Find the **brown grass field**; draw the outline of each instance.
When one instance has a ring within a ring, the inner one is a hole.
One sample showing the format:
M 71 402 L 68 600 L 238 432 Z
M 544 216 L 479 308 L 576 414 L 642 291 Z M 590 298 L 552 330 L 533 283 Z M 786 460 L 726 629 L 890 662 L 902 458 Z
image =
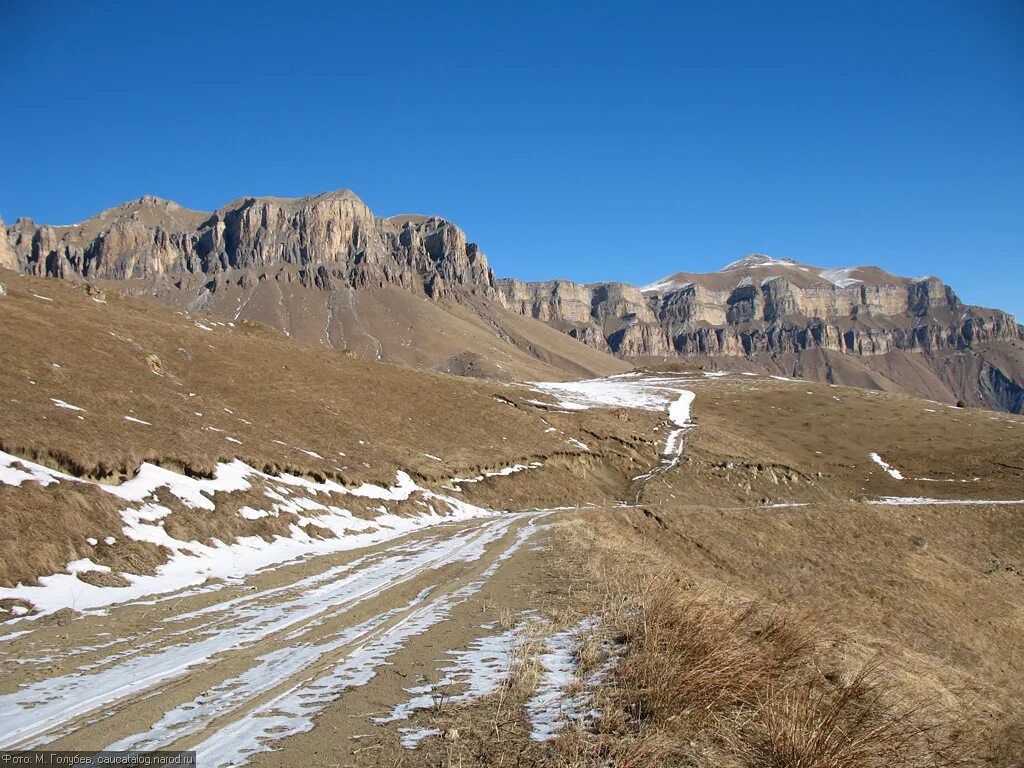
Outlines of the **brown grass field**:
M 555 518 L 542 552 L 523 554 L 480 611 L 509 627 L 529 608 L 548 620 L 546 633 L 594 614 L 602 622 L 577 652 L 582 674 L 619 659 L 593 695 L 601 717 L 545 743 L 531 742 L 521 707 L 536 686 L 540 639 L 519 647 L 520 664 L 499 693 L 473 703 L 438 706 L 417 719 L 446 733 L 408 753 L 390 736 L 371 749 L 349 749 L 346 765 L 519 766 L 690 766 L 696 768 L 915 768 L 954 765 L 1008 768 L 1024 763 L 1024 505 L 983 503 L 1024 498 L 1024 418 L 981 410 L 959 409 L 901 395 L 737 374 L 710 379 L 691 369 L 694 421 L 680 465 L 643 481 L 631 480 L 658 462 L 666 424 L 663 413 L 607 408 L 568 413 L 527 401 L 547 399 L 520 385 L 371 363 L 326 348 L 303 345 L 261 325 L 213 320 L 108 292 L 103 298 L 66 283 L 4 274 L 7 295 L 0 296 L 0 449 L 78 476 L 115 484 L 129 478 L 143 461 L 204 477 L 220 462 L 238 458 L 258 468 L 351 483 L 391 483 L 400 468 L 429 488 L 519 462 L 543 461 L 542 468 L 461 486 L 461 498 L 495 509 L 570 506 Z M 119 506 L 94 486 L 0 486 L 0 584 L 28 582 L 82 556 L 113 567 L 111 574 L 82 574 L 115 583 L 119 572 L 147 573 L 164 559 L 158 547 L 138 543 L 84 544 L 120 530 Z M 165 525 L 174 536 L 205 541 L 282 534 L 289 518 L 245 519 L 234 513 L 264 488 L 218 496 L 216 514 L 175 506 Z M 895 506 L 868 503 L 885 496 L 926 497 L 951 503 Z M 904 475 L 898 480 L 869 457 L 873 451 Z

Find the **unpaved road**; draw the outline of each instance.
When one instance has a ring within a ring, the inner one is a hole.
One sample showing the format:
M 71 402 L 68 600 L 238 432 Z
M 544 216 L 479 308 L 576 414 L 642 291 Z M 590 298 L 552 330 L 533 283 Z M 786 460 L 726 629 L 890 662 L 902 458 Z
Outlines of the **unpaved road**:
M 500 618 L 539 606 L 556 586 L 545 582 L 543 542 L 548 525 L 560 512 L 532 511 L 438 526 L 373 548 L 320 557 L 259 573 L 243 582 L 213 585 L 74 618 L 19 622 L 0 637 L 0 747 L 70 749 L 196 749 L 202 768 L 239 764 L 296 765 L 296 758 L 331 763 L 375 739 L 396 738 L 400 723 L 379 727 L 370 721 L 410 698 L 404 690 L 434 677 L 448 650 L 462 648 L 491 631 Z

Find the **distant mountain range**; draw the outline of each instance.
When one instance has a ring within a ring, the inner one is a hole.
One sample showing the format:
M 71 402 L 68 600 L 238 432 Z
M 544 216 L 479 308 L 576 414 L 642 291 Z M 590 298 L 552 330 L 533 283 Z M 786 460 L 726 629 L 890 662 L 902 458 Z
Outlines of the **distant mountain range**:
M 584 285 L 562 280 L 529 283 L 496 278 L 480 248 L 450 221 L 428 216 L 376 217 L 354 193 L 343 191 L 298 199 L 242 198 L 212 212 L 199 212 L 150 196 L 118 206 L 74 226 L 50 226 L 19 218 L 0 240 L 0 265 L 23 273 L 86 281 L 193 310 L 267 323 L 306 343 L 325 344 L 379 360 L 470 375 L 500 378 L 587 376 L 626 370 L 632 365 L 700 364 L 706 367 L 759 371 L 888 390 L 901 390 L 935 399 L 1020 412 L 1024 407 L 1024 332 L 1007 312 L 964 305 L 951 288 L 935 277 L 905 278 L 869 266 L 830 270 L 755 253 L 710 274 L 680 272 L 643 288 L 613 282 Z

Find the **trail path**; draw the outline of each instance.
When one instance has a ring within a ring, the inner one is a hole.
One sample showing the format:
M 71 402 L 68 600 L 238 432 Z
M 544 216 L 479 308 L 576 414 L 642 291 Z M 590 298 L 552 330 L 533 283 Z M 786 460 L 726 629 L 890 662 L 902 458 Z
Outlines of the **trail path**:
M 0 748 L 196 749 L 203 768 L 245 764 L 258 754 L 283 748 L 290 739 L 323 739 L 318 721 L 332 722 L 330 739 L 353 737 L 374 728 L 369 719 L 403 702 L 414 669 L 428 675 L 446 648 L 464 647 L 482 634 L 481 606 L 501 595 L 517 593 L 526 598 L 527 559 L 538 559 L 535 541 L 554 511 L 533 511 L 435 527 L 373 548 L 321 557 L 257 574 L 244 582 L 213 591 L 193 591 L 115 607 L 62 625 L 55 620 L 22 624 L 29 630 L 0 637 Z M 273 763 L 282 753 L 265 755 Z
M 418 695 L 422 700 L 456 653 L 501 665 L 502 647 L 514 629 L 502 623 L 534 612 L 565 591 L 542 548 L 551 522 L 568 510 L 533 510 L 482 516 L 434 525 L 366 548 L 323 553 L 239 577 L 68 616 L 52 614 L 36 621 L 22 620 L 0 637 L 0 749 L 195 749 L 200 766 L 334 764 L 370 734 L 399 731 L 406 746 L 419 738 L 392 717 Z M 645 480 L 676 465 L 683 450 L 693 395 L 678 377 L 643 378 L 630 375 L 583 382 L 535 385 L 564 408 L 576 410 L 599 406 L 636 407 L 669 412 L 661 465 L 637 479 Z M 474 671 L 476 660 L 467 673 L 453 672 L 464 688 L 486 690 L 501 669 Z M 24 462 L 8 468 L 9 482 L 28 482 L 31 475 Z M 543 732 L 558 729 L 557 719 L 547 718 Z

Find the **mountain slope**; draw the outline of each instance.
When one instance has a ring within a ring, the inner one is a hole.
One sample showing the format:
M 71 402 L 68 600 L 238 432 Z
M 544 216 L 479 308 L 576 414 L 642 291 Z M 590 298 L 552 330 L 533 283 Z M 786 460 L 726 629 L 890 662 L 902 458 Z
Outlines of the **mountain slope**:
M 883 389 L 898 389 L 952 402 L 960 400 L 1019 413 L 1024 405 L 1024 347 L 1021 329 L 1010 315 L 1002 311 L 964 305 L 951 288 L 935 277 L 909 278 L 894 276 L 876 267 L 826 269 L 754 254 L 711 274 L 678 273 L 643 288 L 614 283 L 581 285 L 565 281 L 526 283 L 514 280 L 498 281 L 504 302 L 511 310 L 543 321 L 596 348 L 646 363 L 696 356 L 721 367 L 758 370 Z
M 569 504 L 585 482 L 592 491 L 603 482 L 594 466 L 631 448 L 654 456 L 654 439 L 644 435 L 656 422 L 604 414 L 551 412 L 523 403 L 537 396 L 532 390 L 498 381 L 478 381 L 360 359 L 322 346 L 304 345 L 260 324 L 176 311 L 156 303 L 0 270 L 0 389 L 5 395 L 0 417 L 0 588 L 62 571 L 67 563 L 100 554 L 104 565 L 118 571 L 144 573 L 163 560 L 169 540 L 137 542 L 114 548 L 94 544 L 112 536 L 122 541 L 124 499 L 137 501 L 133 489 L 157 479 L 152 499 L 168 511 L 158 523 L 183 541 L 230 542 L 249 536 L 296 538 L 291 523 L 311 532 L 324 525 L 307 506 L 284 515 L 243 517 L 237 509 L 267 503 L 262 490 L 313 483 L 311 496 L 321 504 L 342 487 L 369 489 L 345 500 L 350 510 L 376 517 L 381 509 L 402 514 L 425 510 L 426 489 L 410 496 L 398 472 L 408 473 L 414 483 L 457 501 L 481 496 L 478 489 L 452 491 L 450 477 L 472 478 L 513 466 L 534 478 L 533 503 Z M 254 490 L 245 492 L 211 479 L 221 473 L 243 472 Z M 205 512 L 206 492 L 225 507 Z M 505 495 L 490 499 L 499 510 L 510 499 Z
M 545 326 L 510 315 L 497 300 L 495 279 L 484 255 L 455 225 L 436 217 L 415 216 L 377 217 L 348 190 L 299 199 L 241 198 L 211 213 L 190 210 L 151 195 L 113 208 L 77 225 L 52 227 L 21 218 L 6 230 L 0 262 L 31 275 L 80 279 L 133 294 L 150 296 L 183 309 L 214 312 L 236 320 L 253 320 L 269 324 L 304 342 L 323 344 L 384 361 L 455 370 L 467 356 L 488 361 L 484 373 L 505 378 L 546 378 L 610 373 L 629 369 L 626 364 L 549 331 Z

